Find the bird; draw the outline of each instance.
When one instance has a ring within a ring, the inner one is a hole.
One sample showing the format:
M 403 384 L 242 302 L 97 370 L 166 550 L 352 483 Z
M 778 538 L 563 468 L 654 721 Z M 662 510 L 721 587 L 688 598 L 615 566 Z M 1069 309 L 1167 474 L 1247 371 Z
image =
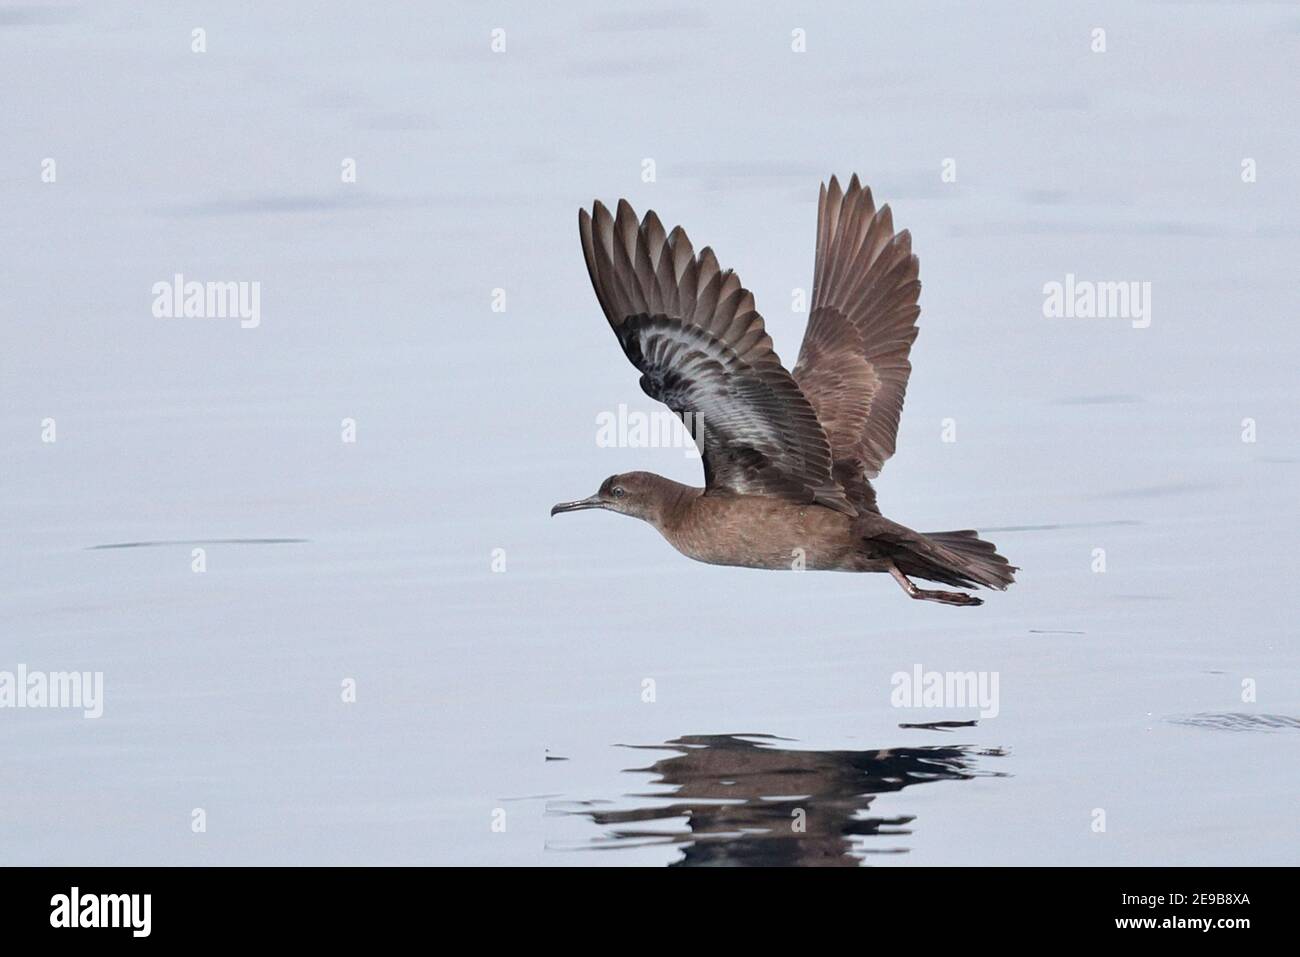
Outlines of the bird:
M 834 175 L 819 188 L 814 279 L 806 332 L 793 370 L 782 365 L 750 291 L 733 270 L 722 268 L 710 246 L 697 253 L 680 225 L 667 232 L 652 209 L 641 220 L 624 198 L 613 213 L 598 200 L 578 217 L 582 250 L 596 298 L 629 362 L 640 372 L 640 388 L 679 416 L 699 447 L 705 486 L 696 488 L 644 470 L 612 475 L 588 498 L 555 504 L 550 515 L 592 509 L 611 511 L 650 523 L 681 554 L 703 563 L 763 569 L 888 573 L 912 599 L 958 606 L 981 606 L 982 599 L 966 592 L 921 588 L 913 578 L 961 589 L 1007 589 L 1017 570 L 973 529 L 921 533 L 883 516 L 872 483 L 893 453 L 918 330 L 919 266 L 907 229 L 895 233 L 890 206 L 876 207 L 871 190 L 854 173 L 845 190 Z

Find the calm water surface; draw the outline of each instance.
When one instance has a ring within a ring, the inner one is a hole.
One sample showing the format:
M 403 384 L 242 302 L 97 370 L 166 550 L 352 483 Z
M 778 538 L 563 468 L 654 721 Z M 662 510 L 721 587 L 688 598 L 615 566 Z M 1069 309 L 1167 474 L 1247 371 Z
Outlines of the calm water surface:
M 1114 4 L 1088 14 L 1039 3 L 836 11 L 509 6 L 372 12 L 352 4 L 105 4 L 0 15 L 4 300 L 0 307 L 0 509 L 0 667 L 103 672 L 104 717 L 57 709 L 0 710 L 0 864 L 454 863 L 459 864 L 1297 864 L 1300 662 L 1295 643 L 1296 415 L 1297 15 L 1274 4 Z M 782 357 L 794 361 L 805 316 L 790 306 L 810 282 L 818 180 L 857 170 L 913 236 L 926 290 L 897 453 L 878 484 L 885 513 L 916 528 L 981 528 L 1022 571 L 1014 588 L 975 610 L 908 602 L 885 576 L 783 575 L 690 564 L 645 526 L 602 513 L 548 518 L 550 504 L 591 493 L 606 475 L 637 467 L 698 483 L 700 465 L 680 450 L 598 448 L 595 417 L 622 404 L 652 412 L 598 311 L 573 228 L 580 204 L 625 196 L 712 247 L 752 288 Z M 261 323 L 153 318 L 151 287 L 174 276 L 261 283 Z M 1152 321 L 1044 319 L 1042 288 L 1067 277 L 1152 283 Z M 916 669 L 998 675 L 998 711 L 893 706 L 891 678 Z M 1094 23 L 1106 24 L 1108 52 L 1088 50 Z M 806 30 L 808 53 L 790 52 L 793 28 Z M 194 27 L 207 30 L 207 53 L 190 52 Z M 508 31 L 505 54 L 488 49 L 495 27 Z

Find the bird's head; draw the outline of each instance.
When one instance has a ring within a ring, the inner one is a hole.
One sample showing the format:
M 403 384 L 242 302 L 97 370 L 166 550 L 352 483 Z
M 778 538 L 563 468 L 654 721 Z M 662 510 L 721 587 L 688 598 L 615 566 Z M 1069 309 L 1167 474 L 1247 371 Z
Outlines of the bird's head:
M 672 498 L 672 491 L 681 486 L 653 473 L 638 471 L 613 475 L 606 479 L 595 494 L 584 499 L 557 504 L 551 508 L 551 516 L 564 512 L 588 509 L 604 509 L 639 518 L 658 526 L 663 516 L 665 507 Z

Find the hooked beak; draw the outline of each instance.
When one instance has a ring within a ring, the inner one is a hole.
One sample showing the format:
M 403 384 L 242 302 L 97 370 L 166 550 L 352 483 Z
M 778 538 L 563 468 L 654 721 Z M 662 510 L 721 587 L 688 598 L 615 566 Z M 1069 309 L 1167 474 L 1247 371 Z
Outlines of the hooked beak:
M 559 503 L 552 507 L 550 514 L 553 516 L 560 513 L 595 508 L 604 508 L 607 504 L 597 495 L 593 495 L 588 498 L 571 502 Z

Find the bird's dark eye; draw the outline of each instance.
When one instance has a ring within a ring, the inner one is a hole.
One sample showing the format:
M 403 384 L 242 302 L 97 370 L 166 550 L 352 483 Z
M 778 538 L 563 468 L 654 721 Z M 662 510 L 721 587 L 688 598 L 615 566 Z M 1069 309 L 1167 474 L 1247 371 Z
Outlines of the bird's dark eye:
M 619 486 L 615 486 L 612 490 L 612 495 L 616 498 L 620 498 L 625 495 L 625 491 L 623 487 Z

